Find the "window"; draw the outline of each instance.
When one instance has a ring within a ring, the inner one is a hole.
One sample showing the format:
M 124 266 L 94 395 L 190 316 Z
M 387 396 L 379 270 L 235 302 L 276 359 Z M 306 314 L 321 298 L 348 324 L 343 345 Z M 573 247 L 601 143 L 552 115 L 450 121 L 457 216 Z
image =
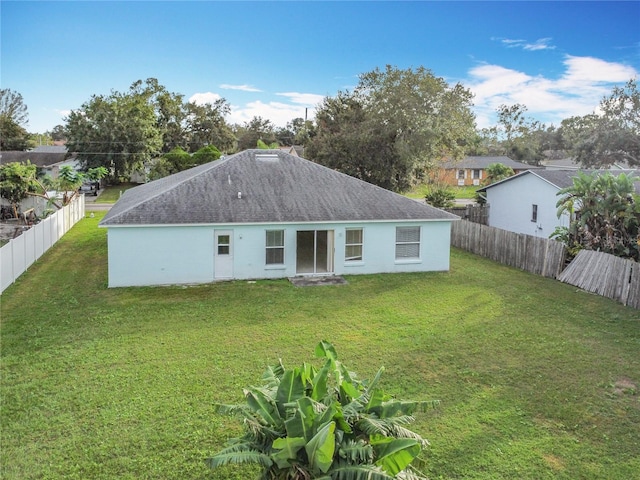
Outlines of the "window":
M 345 250 L 345 261 L 349 262 L 356 261 L 363 261 L 363 228 L 350 228 L 346 229 Z
M 532 206 L 532 212 L 531 221 L 533 222 L 537 222 L 538 214 L 538 205 L 534 204 Z
M 465 179 L 465 170 L 463 169 L 459 169 L 457 173 L 457 178 L 462 180 Z
M 480 179 L 481 177 L 481 170 L 479 169 L 473 169 L 472 175 L 473 175 L 472 179 Z
M 416 259 L 420 257 L 420 227 L 396 227 L 396 252 L 395 256 L 396 260 L 409 259 Z
M 218 255 L 229 255 L 230 253 L 230 236 L 228 235 L 219 235 L 218 238 L 218 245 L 217 247 L 218 251 Z
M 266 230 L 266 265 L 284 264 L 284 230 Z

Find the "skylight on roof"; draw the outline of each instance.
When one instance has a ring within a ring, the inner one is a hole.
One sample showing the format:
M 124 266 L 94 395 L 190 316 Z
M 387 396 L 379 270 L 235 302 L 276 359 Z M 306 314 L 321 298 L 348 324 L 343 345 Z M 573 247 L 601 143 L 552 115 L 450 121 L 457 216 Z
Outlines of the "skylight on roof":
M 255 157 L 257 161 L 266 162 L 276 162 L 280 159 L 279 158 L 277 154 L 275 154 L 259 153 L 255 155 Z

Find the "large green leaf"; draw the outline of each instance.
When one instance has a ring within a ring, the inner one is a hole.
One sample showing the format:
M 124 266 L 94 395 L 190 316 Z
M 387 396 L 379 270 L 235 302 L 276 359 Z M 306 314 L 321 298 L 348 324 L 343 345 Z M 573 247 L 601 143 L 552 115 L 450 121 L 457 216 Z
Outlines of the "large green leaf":
M 397 439 L 373 435 L 370 440 L 376 454 L 376 464 L 382 467 L 384 471 L 394 476 L 406 468 L 421 452 L 421 445 L 417 440 L 411 439 Z
M 301 371 L 298 367 L 293 369 L 285 371 L 276 392 L 276 401 L 280 415 L 284 417 L 287 404 L 295 402 L 305 394 L 304 384 L 302 378 Z
M 319 472 L 326 473 L 329 469 L 333 461 L 333 457 L 335 450 L 335 422 L 332 421 L 319 428 L 315 436 L 306 444 L 305 448 L 310 466 L 314 472 Z
M 247 402 L 251 409 L 263 419 L 269 426 L 278 428 L 282 425 L 283 421 L 280 415 L 273 399 L 269 398 L 264 391 L 261 390 L 254 387 L 245 388 L 245 395 Z
M 310 396 L 316 401 L 320 401 L 325 398 L 328 392 L 327 384 L 327 380 L 329 372 L 331 368 L 331 360 L 327 360 L 324 365 L 316 374 L 312 379 L 312 383 L 313 387 Z
M 290 418 L 285 421 L 285 426 L 288 437 L 301 437 L 308 441 L 313 437 L 313 427 L 316 414 L 313 405 L 313 401 L 307 397 L 302 397 L 297 402 L 297 408 L 293 417 Z
M 298 451 L 306 445 L 306 439 L 299 437 L 286 437 L 277 439 L 273 442 L 272 447 L 276 450 L 280 450 L 279 452 L 272 454 L 271 458 L 275 461 L 279 468 L 284 469 L 291 465 L 291 460 L 296 460 Z
M 315 353 L 316 357 L 325 357 L 333 360 L 337 360 L 338 356 L 334 346 L 330 343 L 324 340 L 323 340 L 315 347 Z

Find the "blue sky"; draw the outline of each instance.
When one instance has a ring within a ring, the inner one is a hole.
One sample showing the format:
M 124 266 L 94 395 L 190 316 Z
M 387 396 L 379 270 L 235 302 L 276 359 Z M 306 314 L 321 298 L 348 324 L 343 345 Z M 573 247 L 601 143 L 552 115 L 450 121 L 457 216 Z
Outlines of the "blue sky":
M 495 109 L 502 104 L 524 103 L 531 118 L 558 125 L 563 118 L 591 113 L 616 84 L 620 86 L 640 73 L 640 2 L 479 2 L 204 2 L 129 2 L 37 2 L 0 1 L 1 32 L 0 86 L 20 92 L 28 107 L 30 132 L 42 132 L 62 123 L 64 116 L 90 99 L 91 95 L 126 90 L 136 80 L 154 77 L 169 90 L 197 102 L 224 97 L 232 106 L 229 123 L 242 123 L 260 115 L 279 126 L 312 110 L 323 98 L 354 87 L 360 74 L 388 64 L 402 68 L 423 66 L 452 84 L 459 81 L 473 92 L 478 127 L 495 124 Z

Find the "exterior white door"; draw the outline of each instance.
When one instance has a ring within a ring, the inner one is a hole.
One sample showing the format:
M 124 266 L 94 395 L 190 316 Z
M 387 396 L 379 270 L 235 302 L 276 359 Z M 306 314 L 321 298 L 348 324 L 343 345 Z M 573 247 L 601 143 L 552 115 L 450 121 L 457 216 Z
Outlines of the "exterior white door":
M 233 278 L 233 230 L 215 230 L 215 247 L 214 270 L 214 279 L 229 279 Z

